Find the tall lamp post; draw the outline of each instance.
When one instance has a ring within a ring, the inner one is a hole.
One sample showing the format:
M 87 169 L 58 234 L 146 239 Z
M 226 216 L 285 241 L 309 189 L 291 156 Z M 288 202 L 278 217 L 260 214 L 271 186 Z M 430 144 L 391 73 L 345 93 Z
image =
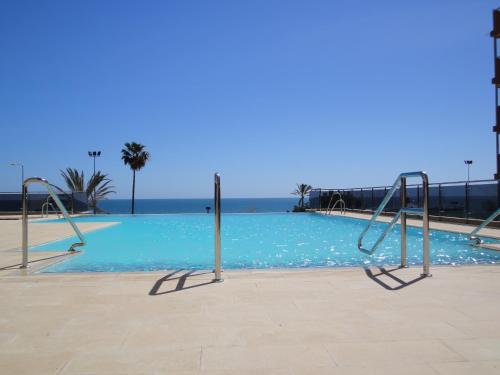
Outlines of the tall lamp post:
M 469 184 L 470 178 L 470 167 L 473 163 L 473 160 L 464 160 L 464 162 L 467 166 L 467 181 Z
M 101 153 L 101 151 L 88 151 L 88 156 L 93 158 L 93 176 L 95 176 L 95 169 L 96 161 L 96 157 L 100 157 Z M 95 187 L 94 185 L 93 198 L 93 210 L 94 216 L 96 213 L 96 202 L 97 204 L 95 193 Z

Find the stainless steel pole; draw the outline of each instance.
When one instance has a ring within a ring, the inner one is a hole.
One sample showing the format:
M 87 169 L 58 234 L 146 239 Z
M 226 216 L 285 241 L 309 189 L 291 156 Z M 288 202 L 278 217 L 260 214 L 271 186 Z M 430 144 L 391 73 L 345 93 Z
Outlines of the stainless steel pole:
M 401 211 L 401 267 L 407 267 L 407 235 L 406 216 L 406 212 L 402 209 L 406 208 L 406 177 L 402 177 L 400 184 L 400 191 L 401 209 L 404 211 Z
M 493 129 L 495 133 L 496 137 L 496 172 L 494 175 L 494 179 L 500 179 L 500 142 L 499 135 L 500 137 L 500 132 L 498 129 L 499 125 L 496 118 L 495 125 Z M 495 114 L 498 110 L 499 102 L 498 87 L 496 82 L 494 86 L 495 94 Z M 497 38 L 493 36 L 494 52 L 494 66 L 496 69 L 497 51 Z M 497 79 L 499 77 L 494 77 Z
M 215 274 L 214 281 L 219 282 L 223 281 L 221 274 L 221 227 L 220 210 L 221 210 L 220 175 L 217 173 L 215 173 L 214 178 L 214 203 L 215 225 L 215 265 L 214 272 Z
M 28 193 L 27 186 L 23 181 L 22 190 L 22 263 L 21 268 L 28 268 Z
M 423 172 L 422 174 L 423 186 L 423 272 L 422 276 L 431 276 L 430 271 L 430 257 L 429 234 L 429 185 L 427 173 Z

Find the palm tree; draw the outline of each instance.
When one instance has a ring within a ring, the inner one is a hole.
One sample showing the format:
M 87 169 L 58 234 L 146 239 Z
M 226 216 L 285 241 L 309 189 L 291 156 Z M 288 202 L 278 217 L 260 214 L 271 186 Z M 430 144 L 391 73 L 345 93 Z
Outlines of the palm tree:
M 299 206 L 302 210 L 304 207 L 304 202 L 305 196 L 309 195 L 310 191 L 313 188 L 309 185 L 305 184 L 297 184 L 297 189 L 290 194 L 301 196 L 300 197 L 299 202 Z
M 60 170 L 61 174 L 64 179 L 66 183 L 66 184 L 71 191 L 77 191 L 81 192 L 86 190 L 84 187 L 84 175 L 83 171 L 79 172 L 77 169 L 67 168 L 66 167 L 66 171 L 64 171 Z
M 136 172 L 144 167 L 146 163 L 150 158 L 150 153 L 144 150 L 145 146 L 141 144 L 133 142 L 129 143 L 128 142 L 123 145 L 125 146 L 121 151 L 122 155 L 121 158 L 125 165 L 129 165 L 133 172 L 132 196 L 132 200 L 131 213 L 134 214 L 135 208 L 135 176 Z
M 112 189 L 115 187 L 110 185 L 112 179 L 109 179 L 107 174 L 103 174 L 101 171 L 97 171 L 89 180 L 86 186 L 85 185 L 84 171 L 79 172 L 77 169 L 67 168 L 66 171 L 61 171 L 61 174 L 65 181 L 68 188 L 72 191 L 85 192 L 90 201 L 89 203 L 92 208 L 97 207 L 97 203 L 99 200 L 106 199 L 108 195 L 116 192 Z
M 103 199 L 107 199 L 107 195 L 111 193 L 117 193 L 113 190 L 114 186 L 110 185 L 111 181 L 106 174 L 101 173 L 101 171 L 97 171 L 90 179 L 88 182 L 86 191 L 91 200 L 92 207 L 97 207 L 97 202 Z

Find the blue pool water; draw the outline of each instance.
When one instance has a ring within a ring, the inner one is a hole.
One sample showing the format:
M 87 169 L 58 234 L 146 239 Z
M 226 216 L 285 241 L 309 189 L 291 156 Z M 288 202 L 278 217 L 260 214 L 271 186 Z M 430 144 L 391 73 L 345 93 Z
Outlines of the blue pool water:
M 357 238 L 367 222 L 363 220 L 341 217 L 327 217 L 315 214 L 280 213 L 276 214 L 222 214 L 222 260 L 224 269 L 259 268 L 342 267 L 347 266 L 400 264 L 400 234 L 398 226 L 384 241 L 375 255 L 367 256 L 357 249 Z M 75 222 L 116 221 L 120 224 L 85 234 L 88 243 L 83 252 L 46 269 L 42 272 L 131 271 L 142 271 L 168 269 L 209 269 L 213 267 L 213 215 L 201 214 L 175 214 L 171 215 L 111 215 L 77 218 Z M 431 259 L 432 264 L 465 264 L 496 263 L 500 261 L 500 252 L 473 249 L 464 235 L 449 232 L 431 231 L 430 239 Z M 422 238 L 420 229 L 409 227 L 408 232 L 408 264 L 422 264 Z M 32 251 L 49 250 L 67 250 L 77 238 L 72 238 L 35 247 Z M 366 239 L 367 245 L 374 242 L 385 224 L 376 224 Z

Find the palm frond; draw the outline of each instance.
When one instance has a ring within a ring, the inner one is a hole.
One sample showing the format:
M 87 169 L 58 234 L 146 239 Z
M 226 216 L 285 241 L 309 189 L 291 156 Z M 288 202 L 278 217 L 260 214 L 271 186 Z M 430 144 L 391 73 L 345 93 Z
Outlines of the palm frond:
M 66 167 L 66 171 L 60 171 L 63 178 L 68 188 L 72 191 L 85 191 L 84 186 L 84 173 L 83 171 L 79 172 L 77 169 L 67 168 Z
M 88 197 L 90 198 L 91 204 L 94 207 L 99 200 L 106 199 L 108 194 L 117 193 L 113 190 L 115 186 L 108 185 L 111 183 L 111 179 L 109 179 L 107 174 L 103 174 L 101 171 L 97 171 L 95 175 L 92 176 L 87 185 L 86 192 Z
M 96 199 L 99 200 L 103 199 L 107 199 L 107 195 L 112 193 L 116 193 L 115 189 L 114 191 L 114 186 L 110 185 L 111 181 L 110 179 L 106 179 L 104 183 L 99 185 L 96 189 L 95 193 L 96 195 Z
M 124 147 L 121 151 L 122 155 L 121 158 L 125 165 L 129 165 L 132 170 L 137 171 L 143 168 L 148 160 L 151 158 L 149 152 L 144 150 L 145 146 L 141 144 L 134 142 L 128 142 L 124 144 Z
M 84 171 L 79 172 L 77 169 L 70 168 L 66 168 L 65 172 L 61 170 L 61 174 L 69 190 L 74 191 L 84 191 L 89 199 L 89 204 L 94 208 L 99 200 L 106 199 L 109 194 L 115 193 L 114 186 L 110 185 L 111 181 L 107 174 L 103 174 L 101 171 L 97 171 L 89 180 L 86 186 L 85 185 Z

